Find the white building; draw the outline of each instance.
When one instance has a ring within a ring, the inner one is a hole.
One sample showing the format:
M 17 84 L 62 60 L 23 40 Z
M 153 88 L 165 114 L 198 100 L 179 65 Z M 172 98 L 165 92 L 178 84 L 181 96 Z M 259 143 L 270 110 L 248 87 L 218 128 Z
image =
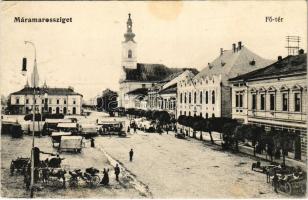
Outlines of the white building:
M 296 56 L 289 56 L 283 59 L 280 57 L 278 61 L 262 69 L 258 70 L 230 79 L 230 83 L 232 83 L 232 118 L 238 119 L 246 123 L 256 124 L 264 127 L 266 131 L 270 132 L 274 130 L 281 130 L 285 129 L 295 134 L 294 137 L 292 148 L 289 149 L 290 154 L 294 154 L 294 159 L 301 159 L 305 160 L 307 147 L 307 71 L 307 54 L 301 54 Z
M 36 113 L 49 113 L 56 114 L 54 113 L 60 114 L 58 113 L 67 114 L 81 114 L 82 100 L 82 95 L 78 93 L 74 92 L 73 88 L 69 87 L 70 88 L 50 88 L 45 85 L 43 87 L 35 89 L 35 100 L 33 97 L 34 88 L 27 85 L 19 91 L 10 94 L 10 102 L 9 109 L 11 114 L 27 114 L 32 112 L 33 101 L 35 102 L 36 108 Z
M 272 62 L 272 61 L 264 59 L 254 53 L 244 46 L 239 41 L 237 46 L 233 43 L 232 50 L 226 50 L 220 49 L 220 55 L 197 75 L 195 76 L 187 76 L 187 78 L 178 82 L 178 88 L 177 93 L 179 98 L 177 100 L 177 118 L 181 115 L 201 116 L 206 118 L 211 117 L 231 117 L 231 87 L 228 82 L 228 79 L 266 66 Z

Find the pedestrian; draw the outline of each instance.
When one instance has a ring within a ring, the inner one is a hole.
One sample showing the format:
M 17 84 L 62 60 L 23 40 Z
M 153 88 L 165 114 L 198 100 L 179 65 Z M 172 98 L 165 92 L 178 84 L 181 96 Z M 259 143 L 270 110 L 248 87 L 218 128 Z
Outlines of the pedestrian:
M 132 162 L 133 158 L 133 155 L 134 153 L 132 148 L 129 153 L 130 162 Z
M 93 142 L 95 142 L 94 138 L 91 138 L 91 147 L 94 148 L 95 148 L 95 143 Z
M 116 181 L 119 181 L 118 177 L 120 173 L 120 169 L 118 165 L 117 163 L 114 169 L 116 177 Z
M 134 123 L 134 133 L 137 133 L 136 129 L 136 125 Z
M 274 190 L 277 194 L 278 192 L 277 190 L 278 186 L 278 177 L 276 173 L 275 173 L 273 178 L 273 182 Z
M 109 173 L 108 175 L 109 169 L 105 169 L 105 167 L 103 171 L 103 176 L 102 180 L 100 184 L 107 185 L 109 185 Z
M 166 129 L 167 135 L 169 130 L 169 125 L 167 125 Z
M 128 133 L 130 133 L 130 127 L 128 125 L 127 132 Z

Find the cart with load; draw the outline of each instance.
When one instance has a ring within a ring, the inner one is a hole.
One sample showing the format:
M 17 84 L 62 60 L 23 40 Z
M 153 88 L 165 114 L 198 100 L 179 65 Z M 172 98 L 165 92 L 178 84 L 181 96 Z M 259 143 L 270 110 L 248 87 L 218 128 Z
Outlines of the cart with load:
M 288 193 L 286 194 L 293 195 L 298 195 L 305 194 L 306 192 L 306 176 L 303 172 L 302 174 L 298 174 L 296 175 L 292 174 L 280 175 L 278 177 L 278 190 L 281 192 Z
M 15 171 L 20 173 L 23 174 L 26 172 L 26 167 L 29 162 L 30 162 L 30 158 L 27 158 L 19 157 L 15 160 L 13 160 L 11 161 L 10 170 L 10 174 L 13 175 Z
M 71 132 L 73 136 L 74 135 L 78 135 L 79 133 L 79 128 L 77 123 L 72 123 L 73 122 L 69 123 L 59 123 L 57 126 L 57 130 L 60 131 L 67 132 Z
M 125 122 L 123 121 L 104 121 L 106 122 L 101 122 L 98 124 L 99 128 L 99 133 L 102 135 L 117 135 L 121 137 L 126 137 L 126 133 L 124 129 L 125 125 Z
M 81 136 L 61 136 L 61 139 L 58 151 L 60 152 L 65 151 L 71 151 L 79 153 L 81 152 L 83 145 L 82 146 L 83 137 Z
M 61 137 L 64 136 L 68 136 L 73 134 L 70 132 L 52 132 L 51 137 L 53 146 L 54 148 L 56 143 L 59 148 L 59 145 L 61 141 Z

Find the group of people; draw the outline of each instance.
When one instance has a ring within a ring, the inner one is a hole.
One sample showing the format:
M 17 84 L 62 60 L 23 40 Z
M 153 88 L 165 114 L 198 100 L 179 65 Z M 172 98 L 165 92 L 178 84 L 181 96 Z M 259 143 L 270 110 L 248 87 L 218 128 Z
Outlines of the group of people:
M 108 185 L 109 183 L 109 169 L 105 169 L 104 167 L 103 173 L 103 177 L 101 181 L 101 184 L 104 185 Z M 114 166 L 114 171 L 116 179 L 116 181 L 119 181 L 119 175 L 121 171 L 119 166 L 117 163 L 115 167 Z M 133 158 L 134 152 L 132 148 L 129 152 L 129 159 L 131 163 L 133 160 Z

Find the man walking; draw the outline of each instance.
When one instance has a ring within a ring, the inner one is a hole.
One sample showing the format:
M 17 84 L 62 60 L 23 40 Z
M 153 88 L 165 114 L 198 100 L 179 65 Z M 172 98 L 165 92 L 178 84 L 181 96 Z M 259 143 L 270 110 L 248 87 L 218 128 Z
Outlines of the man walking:
M 117 163 L 114 169 L 116 177 L 116 181 L 119 181 L 118 177 L 120 173 L 120 169 L 118 165 Z
M 134 153 L 132 148 L 129 153 L 130 161 L 131 163 L 133 159 L 133 155 Z

